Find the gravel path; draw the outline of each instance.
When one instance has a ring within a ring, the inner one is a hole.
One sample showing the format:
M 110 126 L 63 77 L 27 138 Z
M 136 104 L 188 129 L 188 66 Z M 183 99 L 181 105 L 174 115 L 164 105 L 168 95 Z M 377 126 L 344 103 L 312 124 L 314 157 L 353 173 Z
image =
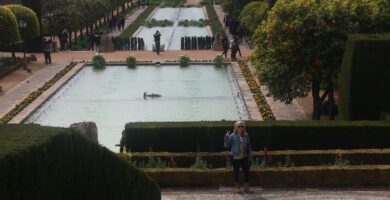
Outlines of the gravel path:
M 231 188 L 220 188 L 212 190 L 208 189 L 203 190 L 197 189 L 192 190 L 192 189 L 181 190 L 173 189 L 162 189 L 162 200 L 390 200 L 390 191 L 387 189 L 295 189 L 269 189 L 253 188 L 253 193 L 249 194 L 236 194 L 232 192 Z

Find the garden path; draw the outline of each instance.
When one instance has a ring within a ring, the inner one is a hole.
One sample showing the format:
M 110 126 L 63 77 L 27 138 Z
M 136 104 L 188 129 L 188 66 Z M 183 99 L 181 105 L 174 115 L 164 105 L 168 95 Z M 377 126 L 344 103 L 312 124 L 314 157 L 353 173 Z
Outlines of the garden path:
M 137 8 L 137 10 L 126 15 L 125 21 L 125 25 L 123 30 L 120 30 L 116 29 L 107 35 L 110 37 L 116 37 L 120 35 L 123 31 L 124 30 L 126 30 L 130 24 L 131 24 L 137 19 L 140 14 L 144 12 L 147 7 L 143 8 Z
M 357 189 L 289 189 L 265 189 L 258 187 L 252 188 L 253 193 L 249 194 L 235 194 L 231 188 L 224 187 L 217 189 L 177 189 L 179 188 L 172 189 L 162 188 L 162 200 L 390 200 L 390 192 L 388 188 L 376 189 L 369 189 L 365 188 Z

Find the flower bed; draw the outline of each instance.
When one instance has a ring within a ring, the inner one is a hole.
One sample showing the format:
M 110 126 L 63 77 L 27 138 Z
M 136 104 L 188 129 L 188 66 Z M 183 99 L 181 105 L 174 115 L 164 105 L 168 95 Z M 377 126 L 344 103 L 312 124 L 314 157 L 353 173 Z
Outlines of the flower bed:
M 261 91 L 259 86 L 255 80 L 245 61 L 240 61 L 239 64 L 241 70 L 249 86 L 252 93 L 254 94 L 256 103 L 259 108 L 259 110 L 264 120 L 274 120 L 276 119 L 272 112 L 272 111 L 265 98 Z
M 269 151 L 265 150 L 261 151 L 253 151 L 253 166 L 261 168 L 272 167 L 312 166 L 331 165 L 385 165 L 390 164 L 390 149 L 355 149 L 353 150 L 302 150 L 298 151 L 294 150 L 280 151 Z M 165 163 L 165 167 L 192 167 L 198 157 L 207 162 L 209 168 L 221 168 L 230 166 L 230 153 L 226 151 L 222 152 L 190 152 L 180 153 L 158 152 L 133 152 L 126 154 L 117 154 L 119 156 L 137 163 L 136 167 L 143 167 L 147 166 L 151 158 Z
M 76 63 L 71 63 L 62 70 L 59 72 L 52 78 L 48 81 L 41 87 L 35 91 L 30 93 L 29 96 L 17 105 L 9 112 L 1 118 L 0 119 L 0 124 L 4 123 L 8 123 L 10 121 L 19 113 L 31 103 L 36 99 L 44 92 L 47 90 L 55 83 L 61 78 L 75 66 L 76 66 Z

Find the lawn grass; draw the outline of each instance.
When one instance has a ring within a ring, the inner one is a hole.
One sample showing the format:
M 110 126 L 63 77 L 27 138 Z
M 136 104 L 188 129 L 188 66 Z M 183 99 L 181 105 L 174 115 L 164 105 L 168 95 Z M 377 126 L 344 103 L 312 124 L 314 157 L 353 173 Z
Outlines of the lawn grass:
M 206 8 L 210 23 L 210 25 L 213 35 L 214 35 L 218 32 L 224 36 L 226 35 L 226 34 L 221 23 L 220 22 L 218 17 L 213 6 L 211 4 L 207 4 L 209 5 L 206 5 Z

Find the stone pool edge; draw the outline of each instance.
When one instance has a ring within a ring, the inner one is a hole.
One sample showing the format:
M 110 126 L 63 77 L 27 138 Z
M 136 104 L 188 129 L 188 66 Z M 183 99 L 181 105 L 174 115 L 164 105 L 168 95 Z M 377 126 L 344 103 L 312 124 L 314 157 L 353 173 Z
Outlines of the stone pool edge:
M 56 82 L 48 89 L 42 93 L 39 97 L 30 104 L 14 117 L 9 123 L 11 124 L 15 124 L 22 123 L 33 113 L 38 109 L 50 98 L 63 86 L 75 75 L 84 67 L 85 63 L 77 63 L 73 68 Z

